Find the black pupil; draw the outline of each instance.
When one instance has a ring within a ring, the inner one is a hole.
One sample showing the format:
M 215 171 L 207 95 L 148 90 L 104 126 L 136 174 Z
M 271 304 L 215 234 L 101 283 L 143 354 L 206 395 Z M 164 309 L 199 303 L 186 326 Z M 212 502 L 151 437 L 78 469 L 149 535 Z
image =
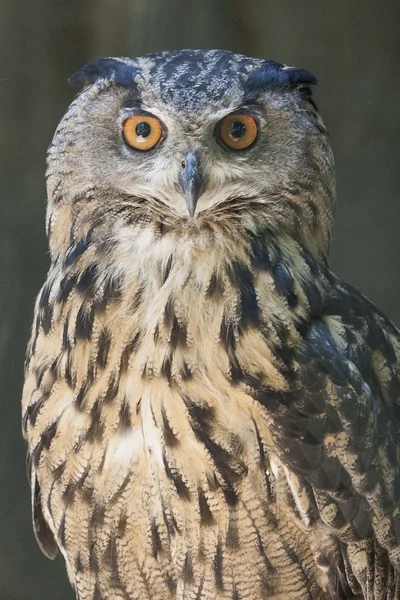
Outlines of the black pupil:
M 150 135 L 151 131 L 151 125 L 144 121 L 138 123 L 135 130 L 138 137 L 146 138 Z
M 228 131 L 230 137 L 235 140 L 239 139 L 245 135 L 246 131 L 246 127 L 244 123 L 241 121 L 237 120 L 232 122 L 229 126 Z

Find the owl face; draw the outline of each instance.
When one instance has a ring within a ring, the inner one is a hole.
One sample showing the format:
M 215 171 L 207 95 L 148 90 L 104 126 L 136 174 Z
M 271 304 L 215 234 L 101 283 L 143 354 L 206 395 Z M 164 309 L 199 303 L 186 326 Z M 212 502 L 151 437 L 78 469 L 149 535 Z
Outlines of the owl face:
M 307 71 L 288 68 L 276 62 L 250 58 L 224 51 L 197 51 L 161 52 L 138 59 L 104 59 L 90 63 L 71 78 L 72 83 L 86 86 L 72 105 L 59 126 L 49 153 L 50 194 L 64 173 L 68 172 L 68 192 L 72 196 L 94 185 L 116 206 L 128 198 L 141 198 L 150 214 L 155 211 L 181 223 L 193 219 L 209 219 L 224 210 L 258 210 L 267 216 L 272 227 L 277 216 L 285 221 L 284 206 L 290 204 L 289 196 L 304 196 L 304 207 L 291 207 L 297 214 L 310 203 L 315 190 L 321 186 L 329 191 L 321 212 L 331 215 L 334 201 L 332 158 L 322 122 L 311 99 L 310 85 L 316 83 L 315 77 Z

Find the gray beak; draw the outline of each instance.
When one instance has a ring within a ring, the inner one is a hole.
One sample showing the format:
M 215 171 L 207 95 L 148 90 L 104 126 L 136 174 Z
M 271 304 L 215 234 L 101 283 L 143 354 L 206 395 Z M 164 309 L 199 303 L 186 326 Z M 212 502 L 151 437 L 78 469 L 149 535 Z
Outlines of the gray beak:
M 198 199 L 201 192 L 202 181 L 198 157 L 195 152 L 191 151 L 186 156 L 182 164 L 183 170 L 180 180 L 180 189 L 182 194 L 185 199 L 189 215 L 193 217 L 195 213 Z

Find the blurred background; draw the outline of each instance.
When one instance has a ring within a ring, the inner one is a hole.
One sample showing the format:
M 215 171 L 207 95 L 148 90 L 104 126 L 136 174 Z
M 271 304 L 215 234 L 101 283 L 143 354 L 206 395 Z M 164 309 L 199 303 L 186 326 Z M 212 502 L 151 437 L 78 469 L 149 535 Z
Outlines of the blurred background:
M 49 267 L 44 229 L 45 197 L 44 175 L 46 150 L 58 121 L 77 91 L 67 86 L 66 78 L 88 61 L 104 56 L 133 56 L 164 49 L 197 48 L 223 48 L 307 68 L 320 77 L 316 98 L 329 131 L 337 165 L 338 207 L 330 264 L 339 276 L 356 286 L 400 325 L 400 178 L 399 113 L 400 3 L 388 1 L 336 0 L 329 2 L 275 0 L 143 0 L 0 0 L 0 146 L 1 160 L 0 241 L 0 403 L 0 600 L 74 599 L 60 558 L 53 563 L 44 557 L 35 543 L 31 525 L 30 494 L 25 471 L 25 449 L 20 430 L 20 400 L 24 352 L 30 329 L 34 299 Z

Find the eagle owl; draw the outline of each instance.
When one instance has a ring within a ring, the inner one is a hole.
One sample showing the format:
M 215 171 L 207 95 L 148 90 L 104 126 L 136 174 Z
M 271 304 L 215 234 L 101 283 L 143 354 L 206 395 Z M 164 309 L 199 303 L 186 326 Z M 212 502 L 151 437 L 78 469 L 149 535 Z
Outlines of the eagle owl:
M 48 153 L 48 199 L 47 222 L 51 267 L 37 300 L 31 341 L 28 346 L 23 404 L 23 430 L 27 441 L 34 527 L 40 547 L 51 559 L 60 551 L 79 600 L 184 600 L 399 599 L 400 591 L 400 333 L 365 297 L 336 278 L 326 263 L 335 202 L 334 166 L 325 128 L 310 92 L 317 79 L 308 71 L 224 51 L 160 52 L 140 58 L 108 58 L 89 63 L 70 79 L 82 88 L 58 127 Z

